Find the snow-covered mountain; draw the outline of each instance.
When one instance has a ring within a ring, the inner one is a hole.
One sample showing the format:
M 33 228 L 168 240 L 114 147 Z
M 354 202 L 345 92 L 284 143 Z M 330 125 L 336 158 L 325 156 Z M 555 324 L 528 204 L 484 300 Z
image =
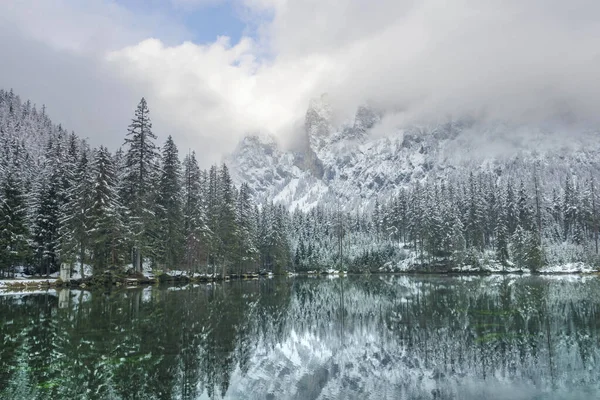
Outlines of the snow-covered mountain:
M 567 172 L 588 173 L 597 169 L 600 152 L 600 136 L 598 128 L 573 123 L 564 118 L 544 123 L 513 123 L 481 118 L 449 118 L 425 124 L 398 124 L 394 115 L 387 115 L 367 106 L 359 107 L 353 119 L 335 125 L 332 109 L 325 95 L 310 102 L 305 119 L 303 145 L 293 150 L 283 149 L 274 137 L 253 135 L 245 137 L 227 160 L 238 183 L 247 182 L 259 201 L 273 200 L 290 208 L 307 210 L 319 204 L 334 204 L 339 198 L 344 209 L 369 208 L 376 197 L 385 198 L 407 185 L 433 177 L 444 178 L 474 170 L 484 169 L 495 172 L 500 176 L 515 175 L 530 176 L 535 168 L 548 186 L 557 180 L 562 180 Z

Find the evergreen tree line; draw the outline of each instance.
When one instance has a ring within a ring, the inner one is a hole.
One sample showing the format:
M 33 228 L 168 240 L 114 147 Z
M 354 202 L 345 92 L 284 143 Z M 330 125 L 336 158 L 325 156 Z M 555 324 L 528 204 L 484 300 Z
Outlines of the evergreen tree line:
M 333 268 L 359 272 L 380 270 L 388 265 L 394 266 L 406 260 L 415 268 L 441 265 L 449 267 L 494 265 L 498 268 L 513 267 L 535 271 L 545 266 L 581 262 L 599 266 L 598 247 L 598 199 L 593 175 L 585 177 L 566 174 L 560 186 L 542 187 L 536 168 L 532 167 L 528 177 L 517 179 L 485 171 L 445 180 L 418 182 L 400 190 L 397 195 L 383 202 L 376 200 L 372 211 L 363 213 L 341 211 L 332 207 L 318 207 L 306 213 L 297 211 L 291 214 L 292 264 L 297 271 L 323 270 Z
M 598 238 L 597 197 L 593 176 L 581 177 L 566 175 L 562 187 L 542 188 L 536 167 L 532 169 L 529 179 L 514 180 L 509 177 L 498 177 L 496 173 L 481 172 L 451 181 L 419 184 L 402 191 L 383 206 L 376 204 L 372 219 L 376 234 L 399 244 L 406 249 L 411 249 L 417 256 L 418 263 L 427 265 L 442 263 L 458 266 L 467 265 L 478 267 L 487 262 L 536 270 L 544 266 L 580 262 L 598 265 Z
M 283 206 L 271 203 L 255 204 L 248 184 L 234 185 L 226 165 L 201 170 L 193 151 L 184 156 L 182 163 L 174 140 L 169 136 L 162 147 L 157 146 L 146 101 L 141 99 L 127 132 L 123 148 L 113 154 L 103 146 L 93 149 L 74 134 L 52 124 L 42 108 L 41 112 L 28 102 L 24 103 L 11 92 L 0 91 L 0 274 L 12 273 L 17 265 L 40 274 L 55 273 L 63 262 L 78 268 L 83 276 L 86 263 L 96 273 L 130 264 L 135 272 L 142 272 L 143 262 L 155 268 L 227 275 L 261 271 L 321 271 L 334 268 L 356 272 L 373 271 L 408 262 L 417 267 L 436 265 L 459 266 L 490 264 L 536 270 L 546 265 L 582 262 L 598 265 L 598 237 L 597 196 L 594 177 L 565 173 L 556 185 L 542 186 L 538 165 L 519 175 L 486 171 L 418 182 L 400 190 L 393 198 L 377 200 L 371 211 L 345 211 L 342 203 L 321 205 L 309 211 L 288 212 Z
M 274 270 L 282 267 L 288 258 L 289 248 L 287 238 L 282 236 L 285 210 L 281 207 L 269 204 L 259 208 L 252 200 L 249 188 L 244 184 L 238 188 L 233 184 L 226 164 L 201 171 L 195 154 L 191 152 L 180 161 L 177 147 L 170 135 L 162 147 L 157 146 L 146 100 L 142 99 L 128 128 L 124 146 L 113 154 L 104 145 L 93 149 L 74 134 L 52 124 L 43 109 L 41 113 L 28 102 L 23 104 L 13 92 L 0 91 L 0 143 L 2 154 L 0 161 L 0 275 L 14 273 L 16 267 L 24 267 L 31 273 L 48 275 L 57 271 L 63 263 L 78 269 L 85 277 L 85 265 L 91 265 L 94 274 L 131 264 L 134 272 L 141 272 L 144 262 L 157 269 L 182 269 L 193 272 L 227 274 Z

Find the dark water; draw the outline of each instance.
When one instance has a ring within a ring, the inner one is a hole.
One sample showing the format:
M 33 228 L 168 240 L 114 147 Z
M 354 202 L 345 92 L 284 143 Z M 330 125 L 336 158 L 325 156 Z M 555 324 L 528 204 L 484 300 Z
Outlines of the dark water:
M 600 399 L 600 279 L 572 277 L 424 277 L 376 276 L 329 279 L 278 279 L 173 288 L 126 289 L 109 293 L 76 291 L 22 296 L 0 296 L 0 397 L 8 399 L 122 399 L 219 398 L 250 399 Z

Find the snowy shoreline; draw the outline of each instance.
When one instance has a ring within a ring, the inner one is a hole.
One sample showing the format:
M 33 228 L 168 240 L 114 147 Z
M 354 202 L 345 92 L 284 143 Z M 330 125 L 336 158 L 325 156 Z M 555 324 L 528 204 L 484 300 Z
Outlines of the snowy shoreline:
M 253 280 L 261 278 L 286 277 L 290 278 L 297 277 L 332 277 L 378 275 L 410 275 L 414 276 L 423 275 L 470 276 L 476 275 L 481 276 L 502 275 L 539 276 L 579 276 L 600 275 L 600 272 L 584 265 L 569 265 L 544 268 L 534 273 L 528 270 L 513 268 L 508 268 L 501 270 L 486 268 L 463 267 L 459 268 L 432 268 L 426 269 L 419 267 L 394 271 L 384 270 L 362 273 L 334 270 L 321 271 L 289 272 L 281 274 L 248 274 L 241 276 L 215 276 L 208 274 L 175 274 L 171 273 L 163 274 L 156 278 L 144 276 L 144 278 L 128 277 L 112 284 L 93 284 L 93 276 L 83 280 L 73 280 L 68 283 L 62 282 L 58 279 L 30 278 L 21 277 L 13 279 L 0 279 L 0 295 L 27 293 L 34 294 L 59 288 L 87 288 L 92 289 L 100 287 L 130 287 L 163 284 L 176 285 L 182 283 L 203 283 L 224 282 L 236 280 Z

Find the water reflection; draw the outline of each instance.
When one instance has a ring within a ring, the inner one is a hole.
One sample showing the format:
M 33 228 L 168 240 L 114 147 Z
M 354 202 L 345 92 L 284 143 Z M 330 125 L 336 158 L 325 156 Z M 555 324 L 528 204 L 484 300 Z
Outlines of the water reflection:
M 484 277 L 428 277 L 376 276 L 327 279 L 290 279 L 235 282 L 219 285 L 134 289 L 104 293 L 73 291 L 52 295 L 0 296 L 0 311 L 4 319 L 0 329 L 0 392 L 3 398 L 194 399 L 198 398 L 301 399 L 373 398 L 408 399 L 588 399 L 600 396 L 600 280 L 596 278 Z

